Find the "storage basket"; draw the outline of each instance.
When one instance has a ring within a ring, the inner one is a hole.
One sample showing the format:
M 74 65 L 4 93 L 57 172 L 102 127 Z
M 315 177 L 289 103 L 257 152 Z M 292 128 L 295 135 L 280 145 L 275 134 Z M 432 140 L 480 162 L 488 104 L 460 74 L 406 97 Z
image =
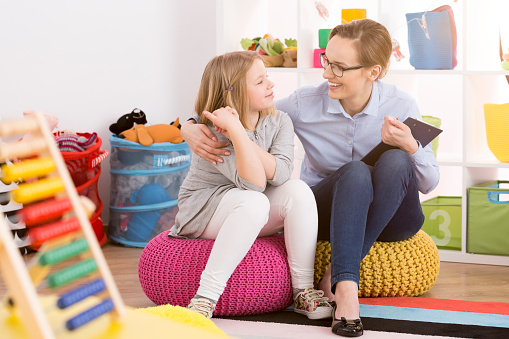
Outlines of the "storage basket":
M 461 250 L 461 197 L 448 196 L 439 196 L 425 201 L 421 203 L 422 208 L 425 219 L 424 223 L 421 229 L 429 235 L 435 243 L 439 249 L 457 250 Z
M 468 197 L 467 252 L 480 254 L 503 255 L 509 255 L 509 181 L 491 181 L 479 185 L 473 186 L 468 188 Z
M 90 220 L 94 232 L 101 246 L 106 243 L 107 237 L 103 229 L 103 224 L 101 216 L 103 205 L 99 195 L 98 186 L 98 182 L 101 172 L 101 168 L 100 163 L 108 157 L 109 152 L 100 148 L 102 144 L 101 138 L 97 137 L 95 143 L 82 152 L 61 152 L 63 158 L 79 195 L 85 196 L 92 200 L 96 207 L 94 214 Z M 76 133 L 80 137 L 90 138 L 92 134 L 88 133 Z
M 487 142 L 490 150 L 499 161 L 504 162 L 509 162 L 509 103 L 504 104 L 484 104 L 484 110 L 486 130 Z
M 441 124 L 441 119 L 437 117 L 429 116 L 422 116 L 423 121 L 437 128 L 440 128 Z M 439 144 L 439 136 L 436 137 L 436 138 L 431 141 L 431 146 L 434 153 L 435 159 L 437 156 L 437 151 Z
M 110 217 L 108 231 L 110 239 L 129 247 L 144 247 L 156 235 L 172 227 L 178 210 L 177 203 L 179 189 L 189 170 L 191 157 L 189 146 L 184 142 L 179 144 L 167 143 L 156 143 L 149 146 L 142 146 L 141 144 L 125 140 L 112 135 L 110 138 L 111 150 L 110 164 L 111 168 Z

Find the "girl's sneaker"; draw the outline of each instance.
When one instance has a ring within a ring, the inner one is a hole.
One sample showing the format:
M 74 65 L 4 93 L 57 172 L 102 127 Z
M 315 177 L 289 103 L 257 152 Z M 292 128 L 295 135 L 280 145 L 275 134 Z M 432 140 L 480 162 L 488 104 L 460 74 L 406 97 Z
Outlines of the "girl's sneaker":
M 332 307 L 328 302 L 328 298 L 324 296 L 324 292 L 320 290 L 316 290 L 313 288 L 308 288 L 298 294 L 294 299 L 294 311 L 298 313 L 306 315 L 310 319 L 326 319 L 332 317 Z
M 210 319 L 215 309 L 216 304 L 211 302 L 210 300 L 203 298 L 192 298 L 187 308 L 197 313 L 199 313 Z

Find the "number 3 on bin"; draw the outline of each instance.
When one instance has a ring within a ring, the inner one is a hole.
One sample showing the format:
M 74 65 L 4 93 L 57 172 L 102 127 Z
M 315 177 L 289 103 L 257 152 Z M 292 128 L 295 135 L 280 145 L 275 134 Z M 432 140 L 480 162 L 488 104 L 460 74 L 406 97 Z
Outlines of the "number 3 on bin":
M 451 230 L 450 232 L 449 227 L 451 220 L 450 215 L 446 211 L 438 209 L 432 212 L 429 218 L 433 220 L 437 219 L 440 215 L 443 219 L 443 222 L 439 224 L 439 230 L 438 234 L 444 233 L 444 236 L 440 239 L 434 235 L 430 235 L 430 236 L 437 246 L 444 246 L 448 244 L 451 238 Z

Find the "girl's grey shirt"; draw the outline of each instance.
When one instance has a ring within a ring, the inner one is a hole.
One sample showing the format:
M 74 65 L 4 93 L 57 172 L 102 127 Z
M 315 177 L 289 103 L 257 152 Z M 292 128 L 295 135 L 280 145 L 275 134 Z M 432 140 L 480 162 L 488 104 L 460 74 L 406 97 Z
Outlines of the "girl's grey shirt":
M 224 148 L 232 154 L 223 158 L 223 163 L 212 164 L 193 153 L 189 172 L 181 186 L 178 197 L 178 204 L 179 210 L 175 219 L 175 225 L 171 228 L 170 236 L 183 236 L 189 238 L 197 238 L 202 234 L 225 193 L 234 188 L 263 192 L 267 186 L 262 187 L 254 184 L 240 177 L 237 171 L 235 152 L 231 143 L 225 136 L 215 131 L 213 127 L 209 127 L 219 141 L 226 141 L 230 144 Z M 286 113 L 276 110 L 275 114 L 261 117 L 254 132 L 246 130 L 248 137 L 264 150 L 273 155 L 276 162 L 276 167 L 273 179 L 266 182 L 270 185 L 279 186 L 290 178 L 293 168 L 294 146 L 294 131 L 292 121 Z

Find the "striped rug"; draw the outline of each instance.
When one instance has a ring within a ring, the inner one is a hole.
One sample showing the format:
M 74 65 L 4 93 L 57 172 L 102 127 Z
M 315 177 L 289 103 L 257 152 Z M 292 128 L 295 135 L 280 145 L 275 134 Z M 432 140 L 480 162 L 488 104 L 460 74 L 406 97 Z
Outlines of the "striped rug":
M 412 297 L 394 297 L 390 298 L 361 298 L 361 316 L 365 330 L 364 338 L 415 338 L 432 336 L 436 338 L 440 337 L 447 338 L 453 337 L 466 338 L 509 338 L 509 303 L 485 302 L 474 302 L 453 300 Z M 290 308 L 283 311 L 267 314 L 241 317 L 213 318 L 216 325 L 228 334 L 238 338 L 252 339 L 257 338 L 339 338 L 330 332 L 330 320 L 309 320 L 305 317 L 294 312 Z

